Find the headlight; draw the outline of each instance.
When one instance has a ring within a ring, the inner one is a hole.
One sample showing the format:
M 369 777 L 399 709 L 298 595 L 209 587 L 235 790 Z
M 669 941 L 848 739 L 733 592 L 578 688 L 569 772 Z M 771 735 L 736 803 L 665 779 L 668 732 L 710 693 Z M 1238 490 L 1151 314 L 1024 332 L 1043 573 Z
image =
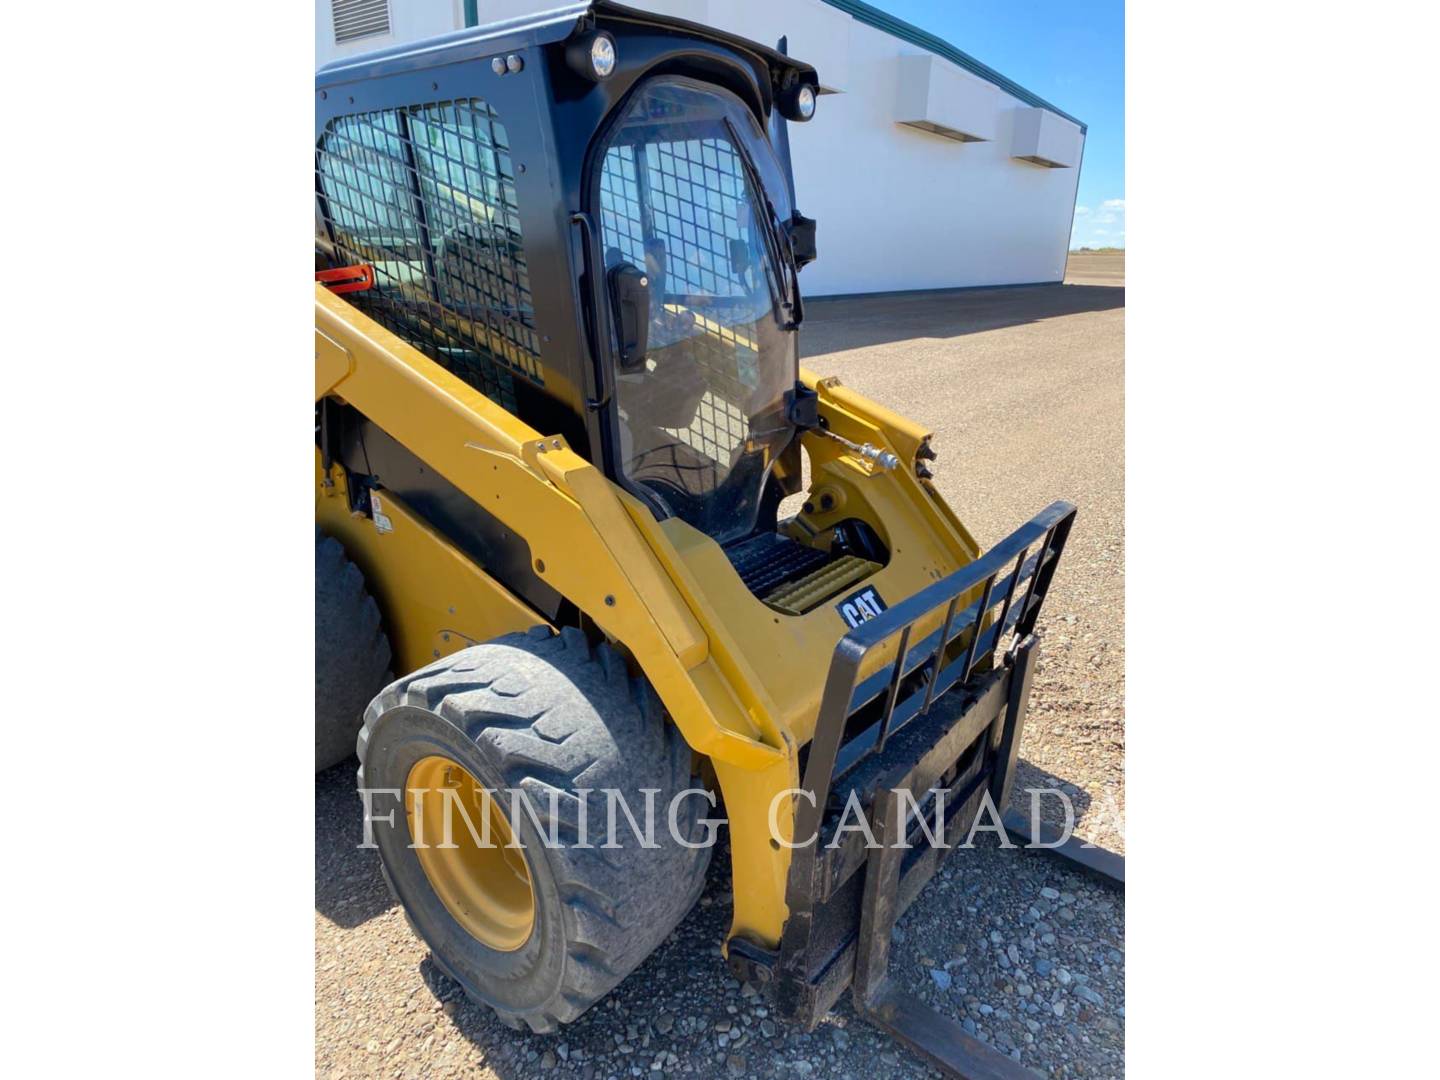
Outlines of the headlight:
M 809 120 L 814 114 L 816 102 L 816 96 L 813 88 L 803 84 L 797 95 L 796 102 L 798 112 L 802 120 Z
M 566 63 L 577 74 L 591 82 L 598 82 L 607 78 L 614 72 L 617 61 L 617 52 L 614 38 L 606 31 L 591 31 L 572 40 L 566 47 Z
M 788 120 L 796 122 L 807 122 L 814 116 L 817 102 L 816 89 L 808 83 L 794 82 L 778 95 L 776 103 L 781 115 Z
M 601 34 L 595 37 L 590 48 L 590 59 L 593 72 L 597 79 L 603 79 L 607 77 L 613 72 L 616 61 L 616 54 L 614 42 L 608 35 Z

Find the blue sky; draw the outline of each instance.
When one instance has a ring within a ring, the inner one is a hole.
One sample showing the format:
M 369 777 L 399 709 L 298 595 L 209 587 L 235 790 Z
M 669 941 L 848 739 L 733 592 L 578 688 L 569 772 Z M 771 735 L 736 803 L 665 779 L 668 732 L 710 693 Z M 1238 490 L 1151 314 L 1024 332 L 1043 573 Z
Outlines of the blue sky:
M 875 6 L 941 37 L 1088 125 L 1071 247 L 1125 246 L 1124 130 L 1124 5 L 1118 0 L 868 0 Z

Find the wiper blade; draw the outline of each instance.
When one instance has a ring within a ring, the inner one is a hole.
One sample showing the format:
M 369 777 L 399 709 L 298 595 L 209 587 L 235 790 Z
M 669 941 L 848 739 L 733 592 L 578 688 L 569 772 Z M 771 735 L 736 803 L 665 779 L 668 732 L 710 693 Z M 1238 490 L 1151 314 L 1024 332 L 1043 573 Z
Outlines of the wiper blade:
M 798 329 L 803 317 L 798 284 L 798 271 L 795 264 L 793 246 L 788 232 L 768 196 L 764 196 L 772 233 L 776 238 L 777 245 L 783 237 L 783 255 L 780 259 L 778 265 L 780 272 L 786 275 L 785 282 L 786 296 L 783 302 L 789 314 L 789 318 L 785 329 L 790 330 Z
M 779 281 L 771 281 L 771 273 L 767 271 L 766 276 L 773 300 L 786 310 L 785 330 L 797 329 L 801 318 L 798 301 L 798 279 L 795 275 L 791 245 L 772 202 L 757 171 L 744 149 L 744 143 L 728 117 L 724 122 L 744 171 L 747 181 L 764 207 L 764 214 L 757 213 L 764 242 L 773 273 L 779 277 Z
M 794 249 L 787 226 L 780 218 L 767 194 L 762 190 L 762 197 L 765 203 L 771 231 L 777 245 L 784 249 L 778 264 L 780 271 L 787 275 L 785 281 L 786 296 L 783 302 L 789 314 L 786 330 L 797 330 L 803 319 L 803 310 L 798 283 L 798 267 L 795 260 Z M 783 237 L 783 245 L 779 244 Z

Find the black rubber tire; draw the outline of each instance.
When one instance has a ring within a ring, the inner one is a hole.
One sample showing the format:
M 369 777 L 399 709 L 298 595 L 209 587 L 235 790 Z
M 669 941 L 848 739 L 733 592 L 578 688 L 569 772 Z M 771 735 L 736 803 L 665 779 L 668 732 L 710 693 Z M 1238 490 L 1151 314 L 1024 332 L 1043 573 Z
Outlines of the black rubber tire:
M 367 709 L 357 748 L 360 759 L 358 787 L 374 789 L 374 836 L 387 882 L 440 969 L 460 984 L 472 1001 L 490 1007 L 507 1025 L 545 1033 L 577 1018 L 645 959 L 691 909 L 703 888 L 711 847 L 687 848 L 672 837 L 664 815 L 675 793 L 693 787 L 690 750 L 643 679 L 630 679 L 618 654 L 606 644 L 592 651 L 580 631 L 568 628 L 556 636 L 541 627 L 458 652 L 388 686 Z M 526 944 L 511 953 L 491 949 L 463 930 L 436 896 L 413 850 L 403 805 L 378 792 L 403 790 L 413 763 L 436 752 L 458 761 L 487 788 L 524 790 L 547 830 L 555 828 L 563 846 L 547 848 L 529 817 L 510 822 L 524 848 L 536 896 L 536 926 Z M 617 811 L 620 848 L 604 849 L 605 788 L 619 788 L 638 817 L 644 805 L 643 788 L 658 789 L 654 849 L 640 846 Z M 696 845 L 705 838 L 708 803 L 696 794 L 682 800 L 677 832 Z M 579 788 L 584 788 L 591 849 L 572 847 L 578 835 Z M 557 822 L 549 813 L 551 790 L 559 790 Z M 395 807 L 393 825 L 383 819 Z
M 390 679 L 391 648 L 382 627 L 378 606 L 366 590 L 362 572 L 349 560 L 339 542 L 316 529 L 315 674 L 316 772 L 341 762 L 353 754 L 365 707 Z

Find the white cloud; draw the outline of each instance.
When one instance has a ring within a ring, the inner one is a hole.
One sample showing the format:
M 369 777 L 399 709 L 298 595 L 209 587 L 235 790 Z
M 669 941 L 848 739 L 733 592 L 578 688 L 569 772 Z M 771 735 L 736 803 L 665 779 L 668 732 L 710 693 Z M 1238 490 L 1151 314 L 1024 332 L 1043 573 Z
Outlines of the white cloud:
M 1100 213 L 1092 219 L 1098 223 L 1112 224 L 1123 220 L 1125 213 L 1125 199 L 1107 199 L 1102 202 Z
M 1125 241 L 1125 225 L 1126 203 L 1124 198 L 1101 199 L 1096 206 L 1076 206 L 1070 248 L 1123 246 Z

